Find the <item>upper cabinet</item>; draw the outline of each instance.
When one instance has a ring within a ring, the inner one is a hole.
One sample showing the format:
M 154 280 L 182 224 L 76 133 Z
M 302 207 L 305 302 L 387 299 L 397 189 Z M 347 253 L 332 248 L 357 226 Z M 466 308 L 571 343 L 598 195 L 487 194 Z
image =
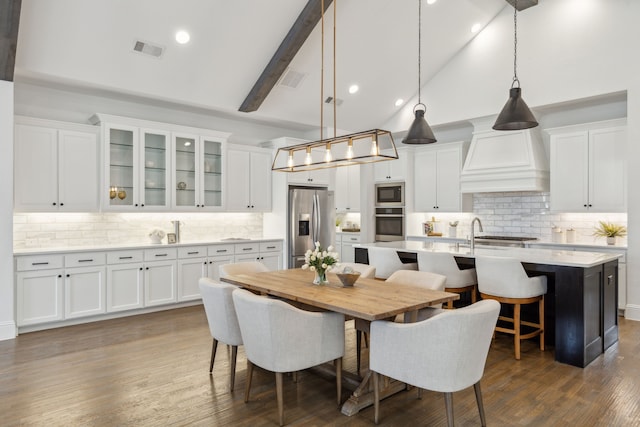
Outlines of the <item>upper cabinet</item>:
M 395 181 L 405 181 L 407 177 L 407 160 L 409 151 L 405 150 L 398 150 L 398 159 L 378 162 L 374 163 L 374 178 L 376 182 Z
M 335 200 L 336 212 L 360 212 L 360 165 L 353 165 L 351 166 L 340 167 L 336 168 Z
M 469 143 L 456 142 L 422 147 L 416 150 L 414 158 L 414 210 L 418 212 L 459 212 L 472 210 L 472 194 L 461 194 L 460 183 L 460 175 Z
M 173 199 L 173 208 L 180 210 L 219 210 L 223 205 L 223 173 L 222 164 L 223 141 L 215 137 L 175 133 L 173 137 L 174 157 L 173 182 L 176 184 L 172 187 Z
M 91 119 L 102 124 L 105 149 L 105 167 L 104 180 L 101 191 L 104 209 L 120 211 L 158 211 L 175 210 L 188 211 L 219 210 L 223 209 L 224 183 L 223 160 L 228 134 L 214 131 L 100 114 Z
M 550 135 L 550 207 L 552 211 L 563 212 L 626 212 L 626 148 L 627 140 L 625 119 L 608 121 L 546 130 Z
M 14 153 L 14 200 L 15 211 L 34 212 L 38 211 L 55 212 L 90 212 L 99 210 L 98 190 L 99 186 L 99 144 L 97 136 L 97 130 L 90 126 L 16 117 Z
M 226 209 L 230 211 L 271 211 L 271 168 L 272 158 L 271 151 L 249 147 L 228 148 L 227 155 L 227 163 L 228 177 Z

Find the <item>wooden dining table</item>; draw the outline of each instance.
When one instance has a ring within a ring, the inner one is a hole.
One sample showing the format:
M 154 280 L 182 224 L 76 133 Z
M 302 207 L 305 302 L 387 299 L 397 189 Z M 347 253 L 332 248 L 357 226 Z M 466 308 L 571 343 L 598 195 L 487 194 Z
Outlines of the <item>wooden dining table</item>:
M 428 289 L 418 286 L 402 284 L 392 284 L 376 279 L 359 278 L 353 286 L 344 287 L 338 277 L 332 273 L 327 274 L 328 283 L 320 285 L 313 285 L 314 273 L 303 269 L 284 270 L 227 276 L 221 280 L 264 295 L 269 295 L 282 298 L 303 306 L 340 313 L 358 319 L 372 321 L 392 318 L 399 314 L 405 314 L 405 321 L 415 320 L 419 309 L 459 299 L 458 294 Z M 370 370 L 363 377 L 346 372 L 342 375 L 348 388 L 352 388 L 353 392 L 342 408 L 342 413 L 346 415 L 354 415 L 361 409 L 373 404 L 373 393 Z M 407 385 L 394 381 L 386 381 L 379 397 L 384 398 L 405 389 Z

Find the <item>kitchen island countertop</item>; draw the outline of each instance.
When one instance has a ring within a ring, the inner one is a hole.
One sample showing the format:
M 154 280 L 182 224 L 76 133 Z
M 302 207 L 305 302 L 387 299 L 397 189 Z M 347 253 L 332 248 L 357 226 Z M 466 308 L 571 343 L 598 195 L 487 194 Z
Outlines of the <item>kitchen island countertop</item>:
M 405 252 L 415 252 L 424 251 L 453 253 L 457 257 L 474 258 L 478 256 L 492 256 L 516 258 L 525 263 L 540 264 L 587 268 L 595 266 L 618 259 L 622 255 L 614 253 L 594 252 L 548 249 L 541 249 L 488 246 L 476 247 L 473 252 L 469 248 L 453 243 L 441 243 L 414 241 L 399 241 L 395 242 L 383 242 L 354 244 L 354 247 L 384 247 L 393 248 Z

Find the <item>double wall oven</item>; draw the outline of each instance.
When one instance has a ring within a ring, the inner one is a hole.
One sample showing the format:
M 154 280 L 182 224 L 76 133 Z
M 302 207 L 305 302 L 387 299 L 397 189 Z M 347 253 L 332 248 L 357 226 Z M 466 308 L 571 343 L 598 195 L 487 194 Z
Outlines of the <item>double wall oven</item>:
M 379 242 L 390 241 L 400 241 L 405 239 L 405 194 L 403 181 L 393 183 L 384 183 L 376 184 L 375 189 L 375 240 Z

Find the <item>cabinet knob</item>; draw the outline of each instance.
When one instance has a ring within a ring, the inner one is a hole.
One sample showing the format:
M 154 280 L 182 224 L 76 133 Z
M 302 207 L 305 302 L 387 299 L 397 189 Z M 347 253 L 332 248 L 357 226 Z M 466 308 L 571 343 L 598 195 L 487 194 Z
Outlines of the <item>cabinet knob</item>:
M 62 278 L 62 275 L 60 274 L 56 277 L 61 278 Z
M 142 204 L 139 206 L 143 207 L 146 205 Z
M 247 205 L 247 208 L 250 208 L 250 205 Z
M 587 204 L 582 205 L 585 207 L 587 207 Z
M 204 208 L 205 206 L 206 205 L 202 204 L 201 207 Z
M 251 205 L 251 208 L 254 208 L 254 205 Z
M 142 271 L 143 269 L 144 268 L 140 267 L 139 270 Z
M 137 203 L 133 206 L 138 207 L 138 204 Z
M 67 279 L 69 276 L 70 278 L 70 274 L 66 274 Z
M 146 267 L 146 270 L 149 270 L 149 267 Z
M 64 203 L 60 203 L 60 206 L 64 206 Z
M 592 204 L 587 205 L 590 207 L 592 207 Z
M 55 202 L 53 202 L 52 205 L 55 206 L 58 204 Z

